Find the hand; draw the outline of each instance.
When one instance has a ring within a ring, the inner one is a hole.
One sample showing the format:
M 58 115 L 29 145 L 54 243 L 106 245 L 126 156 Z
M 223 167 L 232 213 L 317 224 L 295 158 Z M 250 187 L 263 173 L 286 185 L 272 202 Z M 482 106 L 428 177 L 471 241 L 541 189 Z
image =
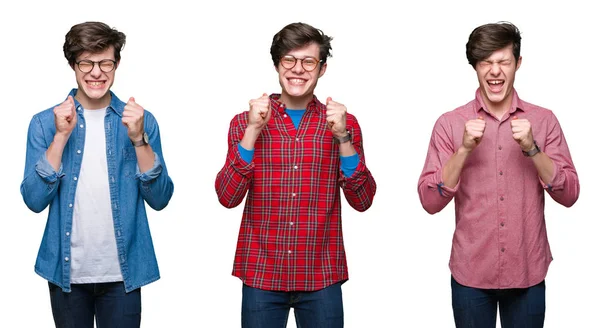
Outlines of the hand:
M 143 138 L 144 128 L 144 109 L 140 105 L 136 103 L 134 98 L 130 97 L 125 107 L 123 112 L 122 121 L 123 125 L 127 127 L 128 133 L 129 138 L 133 141 L 138 141 Z
M 513 139 L 519 144 L 522 150 L 526 152 L 532 150 L 534 147 L 534 141 L 532 132 L 531 123 L 526 119 L 519 119 L 515 115 L 511 121 L 511 126 L 513 135 Z
M 480 143 L 484 133 L 486 122 L 480 115 L 477 119 L 467 121 L 465 124 L 465 128 L 463 138 L 463 147 L 469 151 L 474 150 L 476 146 Z
M 347 132 L 346 125 L 346 116 L 347 110 L 345 106 L 337 102 L 333 101 L 331 97 L 328 97 L 326 101 L 326 111 L 328 127 L 331 131 L 334 136 L 339 138 L 346 136 Z
M 271 109 L 270 100 L 269 96 L 264 92 L 260 98 L 250 100 L 249 103 L 248 122 L 248 126 L 260 131 L 266 126 L 271 117 Z
M 64 136 L 68 137 L 74 128 L 77 122 L 77 115 L 75 109 L 75 105 L 74 100 L 72 96 L 68 96 L 68 98 L 62 103 L 53 109 L 56 129 L 56 134 L 60 134 Z

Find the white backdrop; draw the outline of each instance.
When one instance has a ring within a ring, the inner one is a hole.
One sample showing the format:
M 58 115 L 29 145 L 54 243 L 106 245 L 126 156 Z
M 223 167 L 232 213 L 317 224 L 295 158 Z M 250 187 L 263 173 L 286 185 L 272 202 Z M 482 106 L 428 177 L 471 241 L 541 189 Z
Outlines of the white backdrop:
M 322 100 L 329 96 L 346 105 L 362 125 L 367 163 L 379 186 L 372 209 L 358 214 L 343 202 L 344 233 L 351 278 L 343 287 L 346 327 L 453 327 L 448 262 L 454 225 L 453 204 L 433 217 L 421 208 L 416 189 L 433 125 L 438 116 L 473 99 L 477 83 L 476 75 L 465 58 L 465 44 L 471 31 L 481 24 L 506 20 L 514 23 L 522 30 L 522 64 L 514 84 L 523 100 L 554 110 L 566 135 L 581 183 L 581 197 L 571 209 L 562 208 L 547 197 L 546 218 L 554 260 L 547 277 L 546 328 L 596 326 L 600 288 L 598 282 L 599 218 L 594 204 L 600 195 L 597 185 L 597 123 L 600 119 L 597 97 L 600 75 L 597 14 L 586 1 L 571 0 L 555 6 L 551 1 L 453 1 L 435 1 L 402 3 L 374 0 L 360 3 L 313 1 L 210 1 L 209 5 L 190 1 L 145 2 L 106 1 L 58 1 L 4 2 L 0 5 L 2 125 L 0 136 L 2 143 L 0 206 L 1 298 L 0 327 L 53 327 L 46 281 L 34 274 L 33 267 L 47 216 L 29 212 L 18 193 L 24 166 L 27 125 L 34 114 L 62 101 L 76 81 L 61 52 L 65 34 L 73 24 L 98 19 L 126 33 L 127 40 L 113 90 L 122 100 L 132 96 L 155 115 L 160 124 L 165 158 L 176 189 L 170 205 L 161 212 L 148 211 L 162 278 L 142 289 L 143 301 L 142 327 L 240 327 L 241 282 L 230 275 L 243 206 L 229 210 L 220 206 L 214 191 L 214 179 L 225 160 L 227 131 L 230 118 L 247 108 L 247 100 L 280 90 L 268 51 L 273 35 L 288 23 L 300 21 L 316 26 L 335 39 L 327 73 L 321 78 L 315 94 Z M 295 327 L 291 312 L 289 327 Z

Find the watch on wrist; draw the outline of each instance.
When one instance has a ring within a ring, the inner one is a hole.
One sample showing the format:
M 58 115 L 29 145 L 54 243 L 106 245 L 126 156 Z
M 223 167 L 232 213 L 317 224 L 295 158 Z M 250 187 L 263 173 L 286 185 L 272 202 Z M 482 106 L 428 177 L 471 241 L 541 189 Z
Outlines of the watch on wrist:
M 526 152 L 527 151 L 522 151 L 523 155 L 527 157 L 531 157 L 540 152 L 542 152 L 534 139 L 534 148 Z
M 349 131 L 345 131 L 348 133 L 343 137 L 339 137 L 339 138 L 335 136 L 333 138 L 334 143 L 338 144 L 344 143 L 351 140 L 352 139 L 351 135 Z
M 148 136 L 146 132 L 144 132 L 141 140 L 135 141 L 131 140 L 131 142 L 134 147 L 138 147 L 142 146 L 147 145 L 149 144 L 149 140 Z

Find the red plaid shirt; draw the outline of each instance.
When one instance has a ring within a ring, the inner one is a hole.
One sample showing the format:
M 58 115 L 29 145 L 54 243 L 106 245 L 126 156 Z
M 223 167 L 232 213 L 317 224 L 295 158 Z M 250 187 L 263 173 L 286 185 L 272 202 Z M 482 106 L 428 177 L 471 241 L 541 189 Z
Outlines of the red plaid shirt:
M 344 177 L 340 169 L 339 147 L 333 141 L 333 135 L 327 127 L 325 105 L 319 102 L 316 97 L 307 105 L 307 109 L 297 130 L 285 111 L 285 105 L 279 102 L 279 95 L 271 95 L 272 117 L 256 141 L 253 161 L 247 164 L 239 154 L 238 143 L 242 140 L 247 124 L 247 112 L 236 115 L 230 123 L 226 163 L 217 176 L 215 186 L 219 200 L 225 207 L 232 208 L 240 204 L 248 191 L 237 244 L 233 273 L 249 286 L 266 290 L 287 291 L 314 291 L 348 279 L 348 273 L 342 234 L 341 209 L 341 189 L 350 205 L 358 211 L 365 211 L 371 206 L 376 189 L 375 181 L 366 166 L 363 152 L 361 130 L 355 117 L 347 113 L 347 128 L 352 137 L 352 142 L 359 156 L 359 163 L 352 177 Z

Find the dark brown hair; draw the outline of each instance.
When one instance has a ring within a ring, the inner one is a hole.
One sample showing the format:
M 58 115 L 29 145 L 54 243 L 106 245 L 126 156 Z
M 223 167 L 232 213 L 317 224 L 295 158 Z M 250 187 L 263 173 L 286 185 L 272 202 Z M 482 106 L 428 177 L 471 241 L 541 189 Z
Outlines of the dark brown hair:
M 475 68 L 478 62 L 487 58 L 495 51 L 506 47 L 512 44 L 513 48 L 513 54 L 515 58 L 515 65 L 520 56 L 521 44 L 521 37 L 520 32 L 516 26 L 509 22 L 499 22 L 482 25 L 473 30 L 466 45 L 466 53 L 469 64 Z
M 114 56 L 117 63 L 120 59 L 120 52 L 125 45 L 126 37 L 124 33 L 120 32 L 104 23 L 100 22 L 85 22 L 73 26 L 66 35 L 63 47 L 64 55 L 72 68 L 78 56 L 85 51 L 96 53 L 102 52 L 112 45 L 114 48 Z
M 330 43 L 333 38 L 326 35 L 320 30 L 313 27 L 307 24 L 298 22 L 287 25 L 280 31 L 274 35 L 270 51 L 274 65 L 278 66 L 281 57 L 293 50 L 310 44 L 311 43 L 315 43 L 319 46 L 320 50 L 319 54 L 322 64 L 326 63 L 327 57 L 331 57 L 330 51 L 332 48 Z

